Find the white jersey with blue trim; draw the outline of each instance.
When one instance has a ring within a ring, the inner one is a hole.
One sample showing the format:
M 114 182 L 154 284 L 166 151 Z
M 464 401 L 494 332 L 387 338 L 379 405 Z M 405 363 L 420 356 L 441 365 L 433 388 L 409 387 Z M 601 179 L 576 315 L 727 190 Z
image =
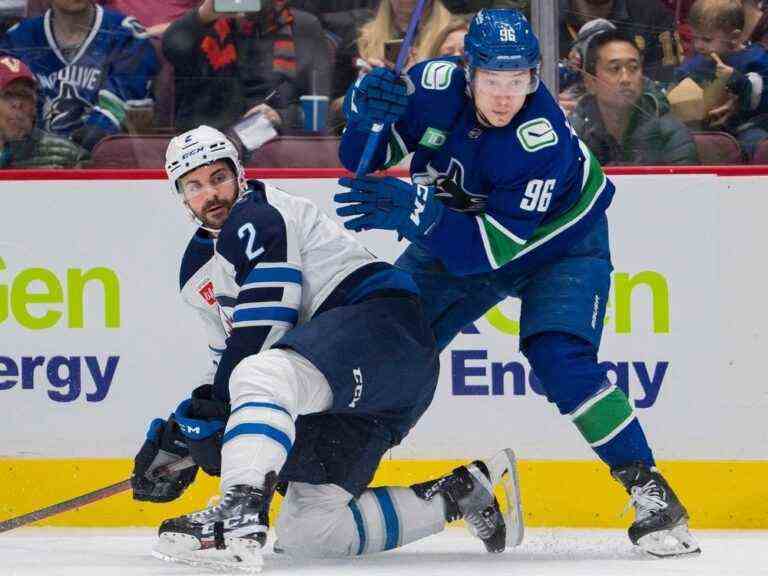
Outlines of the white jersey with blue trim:
M 256 181 L 250 181 L 251 189 L 233 207 L 217 239 L 211 239 L 200 229 L 190 241 L 182 263 L 181 288 L 184 299 L 200 312 L 208 331 L 210 348 L 217 366 L 216 384 L 225 387 L 230 372 L 243 358 L 271 347 L 290 329 L 311 319 L 315 314 L 336 306 L 355 302 L 376 290 L 394 289 L 417 293 L 417 288 L 408 274 L 376 259 L 362 244 L 309 201 Z

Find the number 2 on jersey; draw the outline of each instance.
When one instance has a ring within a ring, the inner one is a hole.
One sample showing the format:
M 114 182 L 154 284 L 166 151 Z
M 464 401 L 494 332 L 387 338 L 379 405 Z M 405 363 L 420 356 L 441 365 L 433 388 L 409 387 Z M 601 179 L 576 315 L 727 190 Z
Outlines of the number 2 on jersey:
M 552 191 L 556 184 L 556 179 L 549 179 L 545 181 L 538 179 L 534 179 L 529 181 L 520 204 L 520 208 L 527 211 L 533 211 L 546 212 L 550 204 L 552 196 Z
M 252 223 L 247 222 L 238 229 L 238 237 L 243 239 L 247 236 L 245 251 L 245 254 L 249 260 L 252 260 L 264 253 L 264 248 L 260 247 L 254 251 L 254 245 L 257 234 L 255 228 Z

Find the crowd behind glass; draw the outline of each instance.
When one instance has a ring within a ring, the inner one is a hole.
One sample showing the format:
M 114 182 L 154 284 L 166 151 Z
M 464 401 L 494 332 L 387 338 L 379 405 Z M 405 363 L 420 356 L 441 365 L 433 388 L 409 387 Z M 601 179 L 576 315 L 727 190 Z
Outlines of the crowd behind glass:
M 393 65 L 417 0 L 245 0 L 251 11 L 236 14 L 221 12 L 227 0 L 0 0 L 0 168 L 161 168 L 165 144 L 173 135 L 204 123 L 233 135 L 250 166 L 339 166 L 335 152 L 344 123 L 343 96 L 354 79 L 374 66 Z M 768 13 L 760 0 L 559 0 L 558 100 L 575 131 L 605 165 L 768 164 Z M 432 57 L 462 57 L 464 35 L 471 15 L 485 7 L 514 7 L 528 12 L 527 0 L 429 0 L 405 67 Z

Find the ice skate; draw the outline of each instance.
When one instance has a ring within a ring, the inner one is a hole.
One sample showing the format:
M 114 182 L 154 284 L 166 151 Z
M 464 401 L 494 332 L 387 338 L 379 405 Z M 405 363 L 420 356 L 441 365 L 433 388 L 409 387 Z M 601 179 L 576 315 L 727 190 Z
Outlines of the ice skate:
M 514 453 L 511 449 L 505 449 L 487 461 L 477 460 L 467 465 L 458 467 L 450 474 L 434 480 L 410 486 L 418 496 L 426 500 L 432 500 L 437 493 L 442 494 L 446 503 L 446 520 L 450 522 L 460 519 L 464 519 L 471 533 L 482 540 L 488 552 L 495 553 L 503 552 L 506 546 L 516 546 L 522 541 L 524 528 L 519 493 L 519 484 Z M 498 499 L 494 496 L 494 486 L 500 483 L 504 489 L 507 502 L 506 511 L 502 512 Z
M 164 521 L 159 528 L 159 538 L 153 549 L 153 556 L 166 561 L 183 563 L 195 566 L 203 566 L 221 570 L 249 572 L 260 572 L 263 564 L 262 549 L 266 542 L 268 526 L 268 513 L 272 490 L 269 481 L 264 489 L 243 485 L 232 486 L 222 497 L 219 503 L 197 512 Z
M 635 520 L 628 530 L 628 536 L 633 543 L 649 554 L 658 557 L 670 557 L 697 554 L 701 551 L 696 539 L 690 534 L 687 523 L 688 513 L 666 481 L 656 469 L 640 464 L 634 464 L 612 470 L 612 476 L 622 484 L 631 496 L 627 508 L 632 505 L 636 511 Z

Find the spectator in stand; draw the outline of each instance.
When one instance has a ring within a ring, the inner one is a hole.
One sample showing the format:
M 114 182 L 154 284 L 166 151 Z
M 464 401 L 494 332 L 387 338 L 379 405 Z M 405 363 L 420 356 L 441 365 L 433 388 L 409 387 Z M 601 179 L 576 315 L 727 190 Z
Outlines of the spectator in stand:
M 302 120 L 299 97 L 305 94 L 328 95 L 330 78 L 327 44 L 320 24 L 316 17 L 306 12 L 294 9 L 285 0 L 263 0 L 261 11 L 236 17 L 227 17 L 213 11 L 213 0 L 205 0 L 199 8 L 192 10 L 171 24 L 162 37 L 162 51 L 175 68 L 176 128 L 182 132 L 204 123 L 223 130 L 247 114 L 261 113 L 275 125 L 290 129 L 300 128 Z
M 645 74 L 653 79 L 666 82 L 672 79 L 674 69 L 682 60 L 682 47 L 675 32 L 674 14 L 658 0 L 560 0 L 560 58 L 567 58 L 573 43 L 577 39 L 578 31 L 585 23 L 598 18 L 604 18 L 615 24 L 620 30 L 633 39 L 644 55 Z
M 558 63 L 560 93 L 558 95 L 558 100 L 561 107 L 567 114 L 571 113 L 577 105 L 578 101 L 586 92 L 584 81 L 583 64 L 586 60 L 586 54 L 592 39 L 597 35 L 607 31 L 616 31 L 616 26 L 606 19 L 599 18 L 585 23 L 580 29 L 567 59 Z
M 146 33 L 151 37 L 159 37 L 172 21 L 180 17 L 189 10 L 199 6 L 202 0 L 96 0 L 97 3 L 108 9 L 133 16 L 146 28 Z M 35 16 L 43 14 L 50 6 L 52 0 L 26 0 L 28 7 L 28 16 Z
M 736 137 L 747 156 L 751 157 L 757 144 L 768 136 L 768 53 L 761 45 L 755 44 L 747 46 L 740 40 L 744 26 L 744 10 L 740 0 L 696 0 L 689 14 L 689 21 L 693 29 L 696 54 L 676 70 L 675 78 L 678 83 L 689 78 L 701 87 L 723 95 L 716 102 L 716 106 L 710 110 L 703 128 L 727 131 Z
M 88 157 L 86 151 L 66 139 L 49 134 L 35 128 L 37 100 L 36 81 L 32 73 L 24 63 L 11 56 L 1 56 L 0 61 L 0 168 L 63 168 L 76 166 Z
M 357 44 L 359 56 L 365 61 L 364 72 L 374 66 L 382 66 L 386 62 L 395 63 L 385 55 L 385 42 L 403 38 L 418 0 L 382 0 L 373 19 L 361 28 Z M 404 68 L 429 57 L 429 51 L 437 36 L 451 22 L 451 14 L 439 0 L 427 0 L 409 58 Z
M 584 67 L 586 72 L 584 80 L 588 93 L 581 98 L 569 119 L 576 132 L 603 165 L 643 165 L 698 164 L 695 144 L 687 127 L 669 113 L 669 104 L 654 82 L 643 77 L 642 53 L 632 38 L 617 30 L 608 30 L 594 36 L 588 46 Z
M 464 56 L 464 38 L 468 30 L 469 21 L 469 17 L 463 17 L 455 16 L 443 30 L 438 35 L 435 39 L 428 53 L 428 57 L 433 58 L 443 56 Z
M 0 38 L 0 51 L 24 60 L 35 75 L 39 85 L 38 122 L 46 131 L 69 138 L 89 150 L 105 136 L 123 131 L 127 125 L 127 115 L 132 111 L 152 107 L 151 82 L 158 69 L 157 57 L 141 26 L 135 19 L 94 4 L 93 0 L 53 0 L 51 8 L 42 16 L 22 21 Z
M 97 0 L 99 4 L 109 9 L 134 16 L 146 29 L 148 35 L 152 37 L 158 37 L 162 35 L 170 23 L 184 15 L 189 10 L 199 6 L 202 0 Z
M 333 87 L 331 109 L 331 125 L 335 131 L 340 131 L 345 122 L 341 110 L 344 94 L 360 73 L 368 72 L 373 66 L 384 66 L 387 61 L 391 67 L 395 63 L 386 58 L 385 49 L 386 42 L 403 38 L 412 14 L 418 0 L 381 0 L 374 16 L 357 30 L 354 43 L 349 42 L 349 38 L 343 41 L 337 54 L 337 60 L 333 74 Z M 451 21 L 452 15 L 439 0 L 427 0 L 411 53 L 405 68 L 429 57 L 429 52 L 437 36 Z

